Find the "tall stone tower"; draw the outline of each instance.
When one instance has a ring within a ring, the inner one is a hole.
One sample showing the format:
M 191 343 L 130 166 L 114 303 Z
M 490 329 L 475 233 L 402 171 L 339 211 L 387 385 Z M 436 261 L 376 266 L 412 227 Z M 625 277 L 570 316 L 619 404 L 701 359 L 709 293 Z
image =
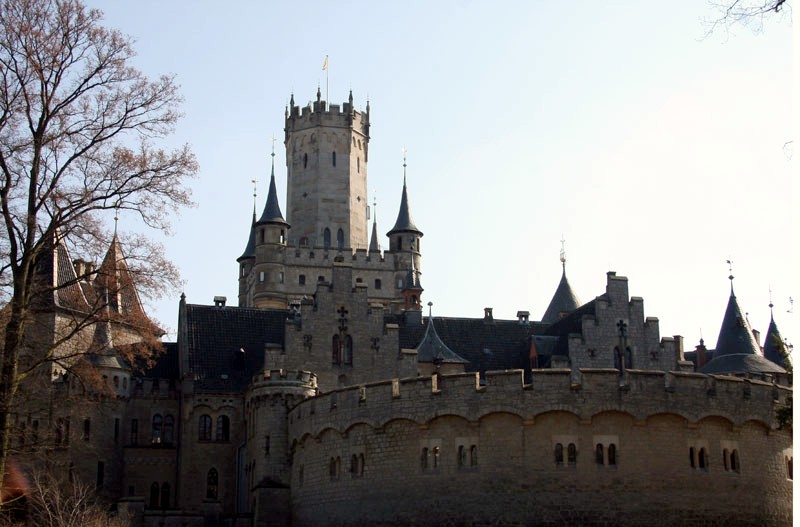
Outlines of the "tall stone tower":
M 336 250 L 368 248 L 367 191 L 367 172 L 369 133 L 369 103 L 364 113 L 354 110 L 352 91 L 348 101 L 341 106 L 332 104 L 328 108 L 318 88 L 316 101 L 303 108 L 295 106 L 293 95 L 285 117 L 285 140 L 287 167 L 287 221 L 292 227 L 289 233 L 289 245 L 299 247 L 318 247 Z

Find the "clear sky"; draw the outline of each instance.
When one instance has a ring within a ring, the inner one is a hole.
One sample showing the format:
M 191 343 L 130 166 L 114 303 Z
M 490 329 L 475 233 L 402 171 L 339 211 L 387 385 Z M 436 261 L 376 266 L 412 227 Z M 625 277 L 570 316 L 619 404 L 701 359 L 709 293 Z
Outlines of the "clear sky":
M 168 255 L 181 269 L 188 302 L 207 304 L 218 294 L 237 304 L 237 258 L 246 246 L 253 206 L 251 179 L 258 179 L 258 213 L 266 200 L 271 135 L 277 136 L 276 174 L 281 206 L 285 214 L 285 158 L 282 144 L 284 109 L 292 92 L 299 106 L 315 98 L 319 84 L 326 99 L 325 55 L 329 55 L 329 101 L 342 104 L 351 88 L 357 109 L 372 105 L 368 188 L 376 193 L 379 232 L 388 232 L 396 218 L 402 186 L 402 146 L 408 148 L 408 183 L 412 215 L 422 232 L 424 302 L 433 301 L 435 315 L 478 317 L 491 305 L 497 318 L 513 318 L 519 309 L 540 320 L 560 279 L 559 240 L 566 238 L 567 274 L 582 303 L 602 294 L 609 269 L 629 278 L 630 294 L 645 298 L 645 315 L 659 317 L 662 336 L 683 335 L 690 350 L 703 333 L 709 348 L 715 344 L 729 293 L 727 259 L 732 259 L 736 294 L 753 327 L 766 333 L 771 287 L 776 320 L 785 338 L 798 339 L 797 313 L 789 313 L 791 295 L 798 301 L 793 179 L 796 175 L 793 111 L 792 29 L 789 17 L 768 21 L 758 34 L 745 27 L 722 28 L 707 38 L 703 19 L 716 15 L 708 3 L 696 0 L 661 2 L 481 2 L 473 1 L 401 2 L 171 2 L 140 0 L 133 2 L 89 2 L 104 11 L 106 24 L 134 37 L 138 54 L 134 64 L 151 76 L 174 73 L 185 97 L 184 116 L 170 144 L 191 143 L 202 168 L 193 186 L 197 206 L 174 219 L 174 236 L 165 239 Z M 176 337 L 178 294 L 151 303 L 151 313 Z M 121 217 L 121 230 L 136 228 L 131 218 Z

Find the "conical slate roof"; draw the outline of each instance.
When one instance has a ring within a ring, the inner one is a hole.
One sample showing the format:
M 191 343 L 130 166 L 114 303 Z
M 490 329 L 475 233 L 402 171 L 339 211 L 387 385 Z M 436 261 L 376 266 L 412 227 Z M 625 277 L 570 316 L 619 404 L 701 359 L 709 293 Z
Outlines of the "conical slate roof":
M 423 234 L 415 225 L 411 214 L 409 206 L 406 182 L 404 177 L 404 183 L 402 192 L 400 208 L 396 222 L 393 229 L 386 234 L 391 235 L 400 232 L 414 232 L 421 236 Z
M 439 363 L 469 363 L 464 359 L 451 350 L 440 338 L 437 333 L 434 325 L 433 318 L 429 316 L 425 335 L 417 347 L 417 352 L 418 362 Z
M 713 359 L 700 369 L 700 373 L 785 373 L 785 370 L 776 364 L 764 358 L 750 326 L 741 309 L 731 286 L 731 293 L 721 327 Z
M 553 324 L 562 318 L 562 314 L 567 314 L 575 310 L 580 306 L 580 302 L 571 287 L 566 276 L 564 264 L 562 267 L 562 277 L 554 295 L 551 300 L 542 318 L 541 322 L 548 324 Z
M 404 289 L 416 289 L 423 290 L 419 278 L 419 274 L 412 268 L 407 271 L 405 281 L 405 285 Z
M 373 221 L 372 231 L 369 246 L 369 252 L 379 252 L 380 250 L 378 241 L 377 222 Z
M 110 247 L 97 271 L 96 285 L 108 294 L 108 305 L 113 312 L 138 318 L 143 321 L 147 319 L 136 288 L 133 276 L 127 264 L 118 236 L 115 231 Z
M 247 245 L 243 253 L 237 260 L 238 263 L 242 260 L 255 257 L 256 233 L 256 214 L 254 208 L 251 227 L 248 240 Z
M 262 224 L 267 223 L 288 225 L 288 224 L 282 215 L 279 205 L 275 181 L 274 170 L 274 166 L 273 164 L 270 182 L 270 186 L 266 204 L 262 214 L 257 224 Z
M 770 324 L 765 339 L 763 348 L 764 352 L 764 357 L 774 363 L 786 369 L 790 368 L 790 362 L 785 343 L 771 314 Z

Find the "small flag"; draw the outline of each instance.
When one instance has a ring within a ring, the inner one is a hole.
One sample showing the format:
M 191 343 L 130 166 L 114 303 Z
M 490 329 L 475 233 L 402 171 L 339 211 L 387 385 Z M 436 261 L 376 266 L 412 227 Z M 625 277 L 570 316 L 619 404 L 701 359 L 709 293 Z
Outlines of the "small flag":
M 328 56 L 326 55 L 323 63 L 322 68 L 323 71 L 327 71 L 329 63 L 328 58 Z

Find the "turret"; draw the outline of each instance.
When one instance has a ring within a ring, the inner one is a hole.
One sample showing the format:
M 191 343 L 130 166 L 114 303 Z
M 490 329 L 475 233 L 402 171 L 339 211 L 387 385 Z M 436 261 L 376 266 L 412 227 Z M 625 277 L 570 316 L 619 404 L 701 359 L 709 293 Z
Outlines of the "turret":
M 404 176 L 400 207 L 395 225 L 387 234 L 390 239 L 389 251 L 395 255 L 395 266 L 398 272 L 396 279 L 399 288 L 404 287 L 405 273 L 409 268 L 413 268 L 417 273 L 421 275 L 421 249 L 420 244 L 423 234 L 416 226 L 410 211 L 406 179 L 406 160 L 404 152 L 404 160 L 403 164 Z
M 787 370 L 791 370 L 791 365 L 789 351 L 787 344 L 783 339 L 774 320 L 773 311 L 773 304 L 770 300 L 769 309 L 770 307 L 770 322 L 765 339 L 763 349 L 765 358 Z
M 761 350 L 748 321 L 738 303 L 733 288 L 733 274 L 729 276 L 731 283 L 730 295 L 712 360 L 698 370 L 702 373 L 717 374 L 739 374 L 743 375 L 762 374 L 786 374 L 785 369 L 761 356 Z
M 571 287 L 566 276 L 565 266 L 566 260 L 566 256 L 564 246 L 564 242 L 562 239 L 562 248 L 560 254 L 560 260 L 562 264 L 562 276 L 558 286 L 542 318 L 542 322 L 548 324 L 553 324 L 569 313 L 580 307 L 580 302 Z
M 238 279 L 239 285 L 239 300 L 238 305 L 243 308 L 249 304 L 247 296 L 248 288 L 248 279 L 251 275 L 252 270 L 255 262 L 256 244 L 256 223 L 257 225 L 255 205 L 254 205 L 251 226 L 246 247 L 243 253 L 237 260 L 239 264 L 239 275 Z
M 420 282 L 418 272 L 412 267 L 407 271 L 404 285 L 402 291 L 401 290 L 404 300 L 404 309 L 407 311 L 421 311 L 421 295 L 424 290 Z
M 293 226 L 288 244 L 300 247 L 315 247 L 337 251 L 364 249 L 368 247 L 367 198 L 367 170 L 369 135 L 369 114 L 355 111 L 351 97 L 346 103 L 327 106 L 318 89 L 316 101 L 301 109 L 294 105 L 293 96 L 285 123 L 285 137 L 287 172 L 287 219 Z
M 290 225 L 283 217 L 278 202 L 274 171 L 274 150 L 272 156 L 272 165 L 269 190 L 266 204 L 261 216 L 255 224 L 255 258 L 252 272 L 255 285 L 254 287 L 253 304 L 256 307 L 281 309 L 287 307 L 287 302 L 285 290 L 285 271 L 284 258 L 288 232 Z

